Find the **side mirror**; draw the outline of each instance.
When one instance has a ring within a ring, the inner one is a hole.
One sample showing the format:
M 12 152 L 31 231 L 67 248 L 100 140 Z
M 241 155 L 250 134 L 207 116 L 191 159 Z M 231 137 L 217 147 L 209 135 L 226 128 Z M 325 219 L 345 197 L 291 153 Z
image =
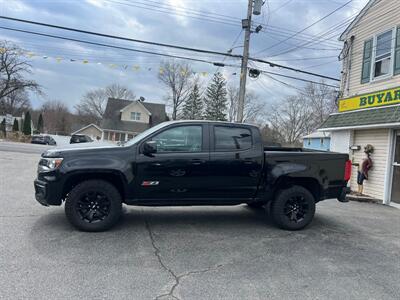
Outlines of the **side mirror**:
M 146 155 L 150 155 L 157 152 L 157 146 L 156 141 L 148 141 L 143 144 L 143 154 Z

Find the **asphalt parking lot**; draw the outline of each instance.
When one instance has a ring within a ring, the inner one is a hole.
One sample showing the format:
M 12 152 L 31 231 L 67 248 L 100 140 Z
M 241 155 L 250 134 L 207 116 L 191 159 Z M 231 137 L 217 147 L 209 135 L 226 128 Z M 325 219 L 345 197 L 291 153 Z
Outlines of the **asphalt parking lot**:
M 34 199 L 33 183 L 39 154 L 27 151 L 7 150 L 0 151 L 0 299 L 187 299 L 400 299 L 400 210 L 382 205 L 352 202 L 346 203 L 330 200 L 318 204 L 315 220 L 307 229 L 297 232 L 289 232 L 276 229 L 262 211 L 250 209 L 245 206 L 223 207 L 148 208 L 134 207 L 126 208 L 122 221 L 112 231 L 101 233 L 88 233 L 78 232 L 70 226 L 64 215 L 63 207 L 41 207 Z

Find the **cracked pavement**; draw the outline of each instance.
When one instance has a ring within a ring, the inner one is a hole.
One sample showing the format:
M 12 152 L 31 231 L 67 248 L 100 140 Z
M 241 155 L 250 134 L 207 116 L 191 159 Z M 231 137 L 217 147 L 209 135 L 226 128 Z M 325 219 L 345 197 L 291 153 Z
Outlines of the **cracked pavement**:
M 34 199 L 33 185 L 39 153 L 23 153 L 0 151 L 0 200 L 2 209 L 0 215 L 0 299 L 103 299 L 107 298 L 128 299 L 349 299 L 399 299 L 400 254 L 400 210 L 382 205 L 358 203 L 353 202 L 342 204 L 332 199 L 318 204 L 315 220 L 308 229 L 297 232 L 289 232 L 276 229 L 262 211 L 250 209 L 245 206 L 221 207 L 125 207 L 123 219 L 113 230 L 102 233 L 85 233 L 74 230 L 65 219 L 63 207 L 41 207 Z

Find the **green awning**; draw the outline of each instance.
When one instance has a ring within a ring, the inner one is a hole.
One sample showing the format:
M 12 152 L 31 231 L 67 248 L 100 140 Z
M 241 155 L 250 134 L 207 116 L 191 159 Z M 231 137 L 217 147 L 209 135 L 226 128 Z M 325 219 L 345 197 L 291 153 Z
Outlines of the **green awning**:
M 374 109 L 368 109 L 351 112 L 333 114 L 329 116 L 327 120 L 323 124 L 319 129 L 330 128 L 351 127 L 371 125 L 387 124 L 392 123 L 400 123 L 400 105 L 387 107 Z

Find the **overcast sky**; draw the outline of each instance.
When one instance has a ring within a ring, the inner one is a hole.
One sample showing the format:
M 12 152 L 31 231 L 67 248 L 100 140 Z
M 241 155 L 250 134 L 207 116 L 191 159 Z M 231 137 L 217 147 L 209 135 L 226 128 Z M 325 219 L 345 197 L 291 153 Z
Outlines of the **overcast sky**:
M 248 2 L 244 0 L 69 0 L 0 0 L 0 9 L 1 15 L 133 38 L 225 52 L 233 46 L 240 46 L 243 42 L 243 34 L 240 20 L 245 17 Z M 55 99 L 63 101 L 72 109 L 86 91 L 117 83 L 128 86 L 139 96 L 145 97 L 146 101 L 162 102 L 167 91 L 158 81 L 159 63 L 161 58 L 157 56 L 106 48 L 13 32 L 0 29 L 0 38 L 14 42 L 30 53 L 33 70 L 32 77 L 43 87 L 46 95 L 42 97 L 32 96 L 32 104 L 37 109 L 46 99 Z M 338 78 L 340 77 L 340 62 L 336 59 L 342 45 L 337 39 L 352 17 L 366 4 L 367 0 L 355 0 L 335 13 L 291 39 L 283 41 L 342 5 L 348 0 L 268 0 L 263 7 L 262 14 L 253 18 L 256 23 L 263 23 L 263 31 L 257 34 L 252 34 L 250 55 L 294 67 Z M 223 61 L 223 57 L 211 56 L 80 34 L 4 20 L 0 20 L 0 26 L 29 30 L 144 50 L 152 50 L 165 53 L 176 54 L 219 62 Z M 295 90 L 262 74 L 258 80 L 248 80 L 248 88 L 259 95 L 266 105 L 272 101 L 278 101 Z M 202 63 L 192 63 L 193 70 L 200 73 L 201 80 L 206 84 L 218 67 Z M 239 69 L 234 67 L 220 68 L 230 84 L 239 85 Z M 262 69 L 318 81 L 318 78 L 266 66 Z M 303 82 L 274 77 L 297 87 L 303 87 Z M 235 65 L 241 64 L 238 60 L 227 59 L 223 62 Z M 242 48 L 234 48 L 232 53 L 241 54 Z

